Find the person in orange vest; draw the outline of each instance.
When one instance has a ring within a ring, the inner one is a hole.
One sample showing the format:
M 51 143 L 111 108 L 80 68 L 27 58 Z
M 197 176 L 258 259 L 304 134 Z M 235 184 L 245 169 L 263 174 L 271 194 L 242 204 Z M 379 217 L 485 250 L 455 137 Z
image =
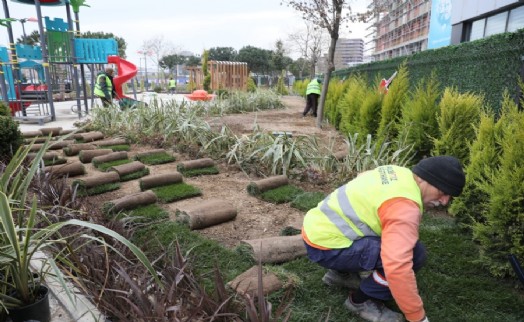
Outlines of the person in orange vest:
M 411 169 L 393 165 L 380 166 L 372 170 L 366 171 L 333 192 L 305 215 L 302 232 L 309 259 L 328 269 L 322 280 L 325 284 L 341 286 L 353 289 L 344 303 L 347 309 L 368 321 L 404 321 L 403 316 L 409 321 L 428 321 L 417 286 L 415 274 L 423 265 L 426 259 L 425 247 L 419 240 L 419 227 L 424 209 L 448 204 L 453 196 L 459 196 L 465 184 L 465 176 L 460 161 L 452 156 L 437 156 L 423 159 Z M 383 301 L 394 299 L 404 315 L 385 307 Z

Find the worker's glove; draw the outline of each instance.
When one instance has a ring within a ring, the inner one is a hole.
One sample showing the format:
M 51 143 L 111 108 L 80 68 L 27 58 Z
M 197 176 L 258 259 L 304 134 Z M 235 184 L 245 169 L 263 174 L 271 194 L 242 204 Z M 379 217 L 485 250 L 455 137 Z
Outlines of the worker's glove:
M 429 322 L 429 320 L 426 315 L 422 320 L 418 321 L 409 321 L 412 322 Z

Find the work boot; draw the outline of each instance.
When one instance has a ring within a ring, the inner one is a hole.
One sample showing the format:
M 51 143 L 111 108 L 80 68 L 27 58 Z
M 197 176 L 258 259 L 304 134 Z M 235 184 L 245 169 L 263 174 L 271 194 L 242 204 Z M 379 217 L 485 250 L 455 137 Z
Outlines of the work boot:
M 326 285 L 333 286 L 337 286 L 344 287 L 352 289 L 358 289 L 361 281 L 360 276 L 356 273 L 344 273 L 329 269 L 323 277 L 322 280 Z
M 362 318 L 368 321 L 373 322 L 400 322 L 404 321 L 403 315 L 399 313 L 393 311 L 386 307 L 384 304 L 370 299 L 360 304 L 356 304 L 351 301 L 351 296 L 346 299 L 344 304 L 350 311 L 358 315 Z

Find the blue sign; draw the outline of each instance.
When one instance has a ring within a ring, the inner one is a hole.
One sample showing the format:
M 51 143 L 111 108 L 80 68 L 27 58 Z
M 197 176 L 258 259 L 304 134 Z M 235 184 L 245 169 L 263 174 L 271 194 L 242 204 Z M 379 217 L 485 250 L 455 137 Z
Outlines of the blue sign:
M 452 0 L 433 0 L 432 3 L 430 24 L 430 28 L 428 38 L 428 49 L 432 49 L 441 47 L 449 45 L 451 40 L 451 18 Z

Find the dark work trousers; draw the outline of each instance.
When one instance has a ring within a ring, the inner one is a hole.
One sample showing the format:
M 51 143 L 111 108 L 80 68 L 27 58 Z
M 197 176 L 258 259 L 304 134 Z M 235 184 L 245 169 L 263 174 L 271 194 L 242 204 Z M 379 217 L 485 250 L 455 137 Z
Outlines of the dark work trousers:
M 387 285 L 379 284 L 375 279 L 374 274 L 379 274 L 387 279 L 385 275 L 380 256 L 381 246 L 381 237 L 365 237 L 353 242 L 351 247 L 342 249 L 322 250 L 306 245 L 308 256 L 310 260 L 326 268 L 342 272 L 350 272 L 375 271 L 369 276 L 361 281 L 360 288 L 365 294 L 373 298 L 385 301 L 393 299 L 392 295 Z M 421 242 L 417 241 L 413 250 L 413 268 L 416 273 L 426 262 L 426 252 L 425 248 Z
M 320 95 L 312 93 L 313 94 L 308 94 L 306 98 L 306 106 L 303 113 L 303 116 L 306 116 L 310 109 L 312 112 L 312 114 L 315 118 L 317 115 L 317 110 L 318 100 Z

